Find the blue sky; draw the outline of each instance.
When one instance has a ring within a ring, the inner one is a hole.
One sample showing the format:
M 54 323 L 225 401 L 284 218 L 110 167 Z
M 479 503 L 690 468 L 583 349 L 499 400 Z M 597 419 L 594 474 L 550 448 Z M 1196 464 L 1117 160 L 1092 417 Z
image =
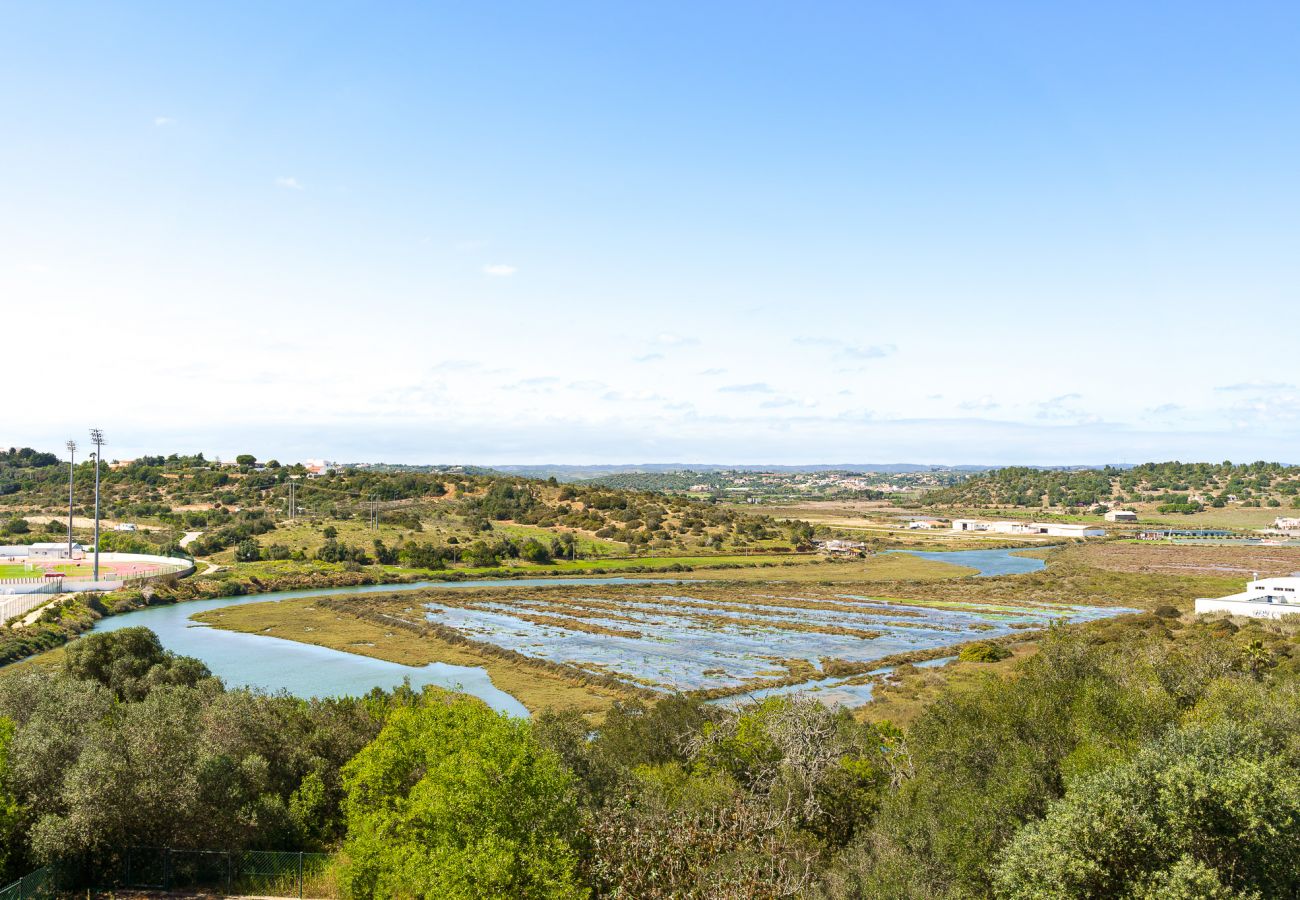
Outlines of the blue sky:
M 4 417 L 0 443 L 52 447 L 98 423 L 119 455 L 176 450 L 419 462 L 1136 462 L 1151 458 L 1296 460 L 1300 426 L 1296 336 L 1300 320 L 1300 7 L 1292 4 L 710 4 L 0 3 L 0 290 L 11 384 L 39 392 Z

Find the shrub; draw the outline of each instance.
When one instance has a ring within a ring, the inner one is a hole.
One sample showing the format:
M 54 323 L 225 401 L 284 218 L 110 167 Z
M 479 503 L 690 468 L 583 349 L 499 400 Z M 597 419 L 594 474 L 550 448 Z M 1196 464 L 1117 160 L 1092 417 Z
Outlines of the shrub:
M 968 644 L 959 651 L 958 658 L 963 661 L 974 662 L 996 662 L 1008 658 L 1012 655 L 1010 651 L 1000 645 L 984 641 Z

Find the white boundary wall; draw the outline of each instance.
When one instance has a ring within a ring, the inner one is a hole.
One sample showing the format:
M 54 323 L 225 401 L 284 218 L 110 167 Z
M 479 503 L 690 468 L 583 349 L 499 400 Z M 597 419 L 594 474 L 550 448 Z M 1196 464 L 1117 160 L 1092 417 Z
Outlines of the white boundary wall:
M 1300 615 L 1300 604 L 1271 603 L 1257 600 L 1222 598 L 1202 598 L 1195 601 L 1195 614 L 1223 612 L 1239 616 L 1269 619 L 1278 619 L 1286 615 Z
M 15 616 L 22 615 L 52 600 L 55 594 L 48 592 L 20 594 L 0 598 L 0 624 Z

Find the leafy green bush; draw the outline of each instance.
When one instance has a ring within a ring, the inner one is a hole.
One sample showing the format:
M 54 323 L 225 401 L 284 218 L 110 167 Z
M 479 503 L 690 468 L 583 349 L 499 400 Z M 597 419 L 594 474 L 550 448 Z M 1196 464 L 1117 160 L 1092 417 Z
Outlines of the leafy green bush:
M 968 644 L 962 647 L 958 654 L 958 658 L 963 661 L 988 663 L 995 662 L 1008 658 L 1012 655 L 1009 650 L 995 643 L 981 641 Z
M 478 898 L 482 897 L 577 898 L 587 895 L 577 880 L 578 853 L 572 844 L 579 824 L 572 780 L 555 755 L 536 743 L 528 722 L 497 714 L 475 699 L 445 694 L 393 713 L 376 739 L 345 766 L 347 835 L 343 850 L 347 863 L 343 876 L 349 895 L 356 898 L 401 897 Z

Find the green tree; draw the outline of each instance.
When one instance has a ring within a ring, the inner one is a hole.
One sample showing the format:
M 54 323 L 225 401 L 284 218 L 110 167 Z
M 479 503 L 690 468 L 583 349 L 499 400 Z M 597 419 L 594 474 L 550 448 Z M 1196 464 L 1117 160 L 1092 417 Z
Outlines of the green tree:
M 499 715 L 474 699 L 430 694 L 417 706 L 395 710 L 376 739 L 345 767 L 347 835 L 345 885 L 353 897 L 526 898 L 576 898 L 586 896 L 575 875 L 578 855 L 571 843 L 578 824 L 571 779 L 552 752 L 543 749 L 532 736 L 528 722 Z
M 552 563 L 552 556 L 550 550 L 535 538 L 527 538 L 520 547 L 520 558 L 526 561 L 539 564 Z
M 1175 731 L 1139 752 L 1132 760 L 1079 783 L 1040 820 L 1026 825 L 1006 848 L 994 875 L 998 896 L 1012 898 L 1228 896 L 1300 896 L 1300 772 L 1259 731 L 1247 725 L 1223 721 L 1206 726 L 1197 724 Z M 1185 892 L 1200 884 L 1201 892 Z
M 14 723 L 6 718 L 0 716 L 0 882 L 9 882 L 11 874 L 8 869 L 13 851 L 18 845 L 19 806 L 13 787 L 10 772 L 10 750 L 15 730 Z
M 156 687 L 163 685 L 193 686 L 212 676 L 202 661 L 165 651 L 155 633 L 145 627 L 129 627 L 85 636 L 68 645 L 63 661 L 63 673 L 72 679 L 95 681 L 112 691 L 119 699 L 140 700 Z
M 235 462 L 238 466 L 245 467 L 250 467 L 255 465 L 257 460 L 255 456 L 251 454 L 241 454 L 236 456 Z
M 792 521 L 788 527 L 788 532 L 791 543 L 797 548 L 801 549 L 811 546 L 813 540 L 814 534 L 813 526 L 809 523 L 804 521 Z
M 261 557 L 261 551 L 258 542 L 252 538 L 248 538 L 239 542 L 235 551 L 235 558 L 237 562 L 257 562 Z

